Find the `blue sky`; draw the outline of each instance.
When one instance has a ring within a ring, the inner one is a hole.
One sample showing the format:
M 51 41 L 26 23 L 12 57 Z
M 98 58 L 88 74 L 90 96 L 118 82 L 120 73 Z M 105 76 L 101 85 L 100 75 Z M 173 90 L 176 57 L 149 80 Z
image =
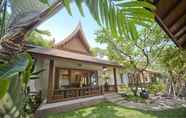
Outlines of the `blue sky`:
M 70 34 L 75 28 L 78 24 L 80 22 L 81 22 L 85 36 L 86 37 L 88 41 L 90 46 L 93 47 L 105 47 L 105 45 L 101 45 L 95 42 L 95 40 L 94 40 L 96 36 L 94 34 L 100 27 L 92 17 L 88 10 L 88 9 L 84 4 L 84 17 L 80 14 L 77 7 L 74 4 L 71 6 L 73 15 L 71 16 L 69 15 L 65 9 L 63 9 L 54 16 L 49 19 L 39 26 L 39 29 L 48 30 L 51 32 L 53 38 L 54 37 L 56 41 L 57 42 L 58 42 L 62 40 Z

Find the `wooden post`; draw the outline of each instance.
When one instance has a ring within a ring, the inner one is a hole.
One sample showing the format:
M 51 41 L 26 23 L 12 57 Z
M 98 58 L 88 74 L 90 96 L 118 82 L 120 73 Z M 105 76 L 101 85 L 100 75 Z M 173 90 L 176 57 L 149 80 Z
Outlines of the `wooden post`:
M 54 77 L 55 81 L 54 86 L 55 89 L 59 89 L 59 68 L 55 68 L 55 79 Z
M 116 68 L 113 68 L 114 80 L 115 88 L 115 92 L 118 92 L 117 83 Z
M 69 85 L 71 85 L 72 72 L 71 68 L 70 70 L 69 68 Z
M 54 60 L 50 60 L 49 65 L 49 73 L 48 86 L 48 97 L 47 102 L 49 102 L 53 100 L 54 90 L 53 84 L 53 80 L 54 66 Z

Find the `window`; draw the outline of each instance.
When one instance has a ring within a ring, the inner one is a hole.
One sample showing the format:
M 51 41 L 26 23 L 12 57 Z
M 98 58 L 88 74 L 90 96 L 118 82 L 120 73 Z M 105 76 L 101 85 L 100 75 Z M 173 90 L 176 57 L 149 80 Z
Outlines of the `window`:
M 56 68 L 56 79 L 55 77 L 56 81 L 55 84 L 55 88 L 58 89 L 66 87 L 70 85 L 70 74 L 69 69 L 66 69 Z

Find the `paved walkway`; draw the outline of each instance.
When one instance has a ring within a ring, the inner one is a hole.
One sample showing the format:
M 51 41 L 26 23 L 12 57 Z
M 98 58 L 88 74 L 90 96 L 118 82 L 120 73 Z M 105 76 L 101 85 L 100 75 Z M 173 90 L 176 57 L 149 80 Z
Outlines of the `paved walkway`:
M 109 101 L 118 105 L 130 108 L 133 108 L 141 110 L 146 110 L 157 111 L 169 109 L 173 109 L 182 107 L 186 107 L 186 100 L 184 100 L 173 98 L 169 99 L 160 97 L 153 98 L 149 100 L 146 100 L 146 103 L 137 103 L 132 101 L 128 101 L 124 99 L 124 98 L 119 95 L 113 95 L 115 96 L 111 95 L 113 96 L 108 96 L 105 98 Z
M 73 100 L 66 101 L 53 103 L 43 103 L 36 112 L 35 114 L 35 118 L 46 118 L 47 114 L 47 113 L 52 112 L 65 112 L 70 111 L 84 107 L 85 107 L 97 104 L 100 102 L 104 101 L 105 100 L 104 95 L 100 96 L 97 96 L 85 98 L 81 98 Z

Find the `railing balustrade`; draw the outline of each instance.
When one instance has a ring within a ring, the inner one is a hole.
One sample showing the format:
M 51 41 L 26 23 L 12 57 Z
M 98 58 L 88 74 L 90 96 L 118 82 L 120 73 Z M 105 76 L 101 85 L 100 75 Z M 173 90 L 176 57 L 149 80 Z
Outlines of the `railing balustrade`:
M 55 89 L 54 92 L 54 98 L 59 99 L 70 99 L 83 97 L 90 96 L 95 96 L 103 94 L 103 90 L 102 86 L 92 86 L 94 87 L 89 87 L 75 88 L 59 89 Z
M 108 85 L 104 86 L 104 92 L 116 92 L 116 86 L 114 85 Z

